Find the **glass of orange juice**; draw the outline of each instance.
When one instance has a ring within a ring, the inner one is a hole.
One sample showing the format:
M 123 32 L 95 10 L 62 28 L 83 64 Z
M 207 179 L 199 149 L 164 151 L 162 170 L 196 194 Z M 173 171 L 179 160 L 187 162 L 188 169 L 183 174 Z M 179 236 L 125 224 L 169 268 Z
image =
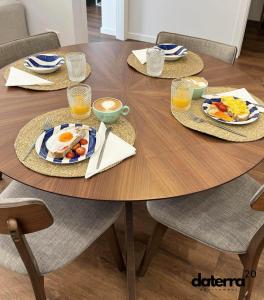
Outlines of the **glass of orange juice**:
M 70 108 L 71 114 L 74 119 L 79 119 L 79 120 L 88 118 L 90 116 L 91 110 L 91 88 L 89 85 L 83 84 L 79 84 L 68 88 L 67 91 L 67 95 Z
M 192 83 L 188 81 L 183 79 L 181 80 L 176 79 L 172 81 L 171 88 L 171 108 L 172 112 L 180 112 L 189 110 L 191 106 L 191 103 L 193 91 L 193 85 Z

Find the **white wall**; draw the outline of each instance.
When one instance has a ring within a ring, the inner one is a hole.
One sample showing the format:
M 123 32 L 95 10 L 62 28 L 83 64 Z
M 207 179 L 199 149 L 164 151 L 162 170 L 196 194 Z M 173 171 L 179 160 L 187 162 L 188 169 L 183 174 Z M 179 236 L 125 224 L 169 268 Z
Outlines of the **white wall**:
M 128 37 L 131 38 L 154 42 L 156 36 L 159 31 L 168 31 L 205 38 L 238 46 L 240 46 L 240 31 L 243 31 L 243 12 L 248 9 L 250 0 L 205 0 L 201 1 L 193 0 L 169 0 L 165 1 L 159 0 L 129 0 L 129 32 Z
M 73 25 L 75 38 L 75 43 L 78 44 L 83 43 L 87 43 L 88 41 L 88 32 L 87 15 L 87 11 L 86 0 L 72 0 L 73 21 Z
M 88 33 L 86 9 L 85 0 L 19 0 L 25 5 L 29 30 L 31 35 L 42 33 L 48 30 L 58 31 L 59 35 L 60 41 L 63 46 L 68 45 L 88 42 Z
M 101 5 L 102 11 L 102 22 L 101 33 L 112 35 L 116 35 L 116 2 L 117 4 L 116 0 L 102 0 L 102 7 Z
M 158 32 L 163 31 L 167 31 L 204 38 L 237 46 L 239 54 L 242 43 L 250 6 L 251 0 L 202 0 L 204 1 L 190 0 L 128 0 L 128 27 L 127 38 L 150 42 L 155 42 Z M 117 5 L 126 0 L 102 0 L 102 24 L 101 33 L 116 35 L 116 23 L 120 27 L 120 22 L 115 18 L 120 16 L 116 15 Z
M 264 0 L 252 0 L 251 3 L 251 5 L 248 19 L 250 20 L 259 21 L 260 21 L 261 14 L 264 2 Z

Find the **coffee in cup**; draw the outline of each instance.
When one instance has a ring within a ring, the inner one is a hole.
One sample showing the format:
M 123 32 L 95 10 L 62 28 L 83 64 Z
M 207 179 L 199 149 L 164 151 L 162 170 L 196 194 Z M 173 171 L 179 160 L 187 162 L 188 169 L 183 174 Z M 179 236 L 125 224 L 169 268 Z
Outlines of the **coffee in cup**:
M 93 112 L 97 119 L 105 123 L 113 123 L 117 121 L 121 115 L 126 115 L 128 114 L 130 109 L 128 106 L 124 106 L 121 101 L 121 100 L 114 98 L 108 97 L 104 97 L 98 99 L 94 101 L 92 106 Z

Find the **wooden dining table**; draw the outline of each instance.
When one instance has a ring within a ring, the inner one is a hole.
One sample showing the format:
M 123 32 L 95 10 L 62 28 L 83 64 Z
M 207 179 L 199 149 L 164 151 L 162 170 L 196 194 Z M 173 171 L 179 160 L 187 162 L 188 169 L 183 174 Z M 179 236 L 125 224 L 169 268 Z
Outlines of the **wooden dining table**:
M 29 169 L 19 162 L 14 149 L 14 143 L 19 130 L 34 117 L 49 111 L 67 106 L 66 90 L 46 92 L 33 91 L 17 87 L 6 88 L 2 69 L 0 76 L 0 130 L 1 134 L 0 145 L 0 171 L 13 179 L 38 189 L 62 195 L 81 198 L 85 201 L 91 199 L 101 201 L 122 201 L 125 205 L 125 215 L 126 251 L 128 300 L 136 299 L 135 262 L 133 232 L 133 204 L 139 201 L 174 198 L 195 193 L 219 186 L 236 178 L 249 171 L 262 161 L 264 157 L 264 139 L 253 142 L 237 143 L 229 142 L 185 128 L 170 113 L 170 92 L 171 80 L 147 77 L 139 73 L 127 65 L 127 58 L 133 49 L 147 48 L 150 44 L 133 41 L 109 41 L 64 47 L 62 51 L 81 51 L 85 53 L 87 60 L 93 69 L 90 76 L 85 82 L 91 86 L 93 99 L 106 96 L 119 98 L 126 104 L 130 106 L 131 111 L 127 118 L 136 130 L 136 155 L 126 160 L 114 167 L 87 180 L 83 178 L 62 178 L 45 176 Z M 209 56 L 200 54 L 205 64 L 204 70 L 199 74 L 208 80 L 210 86 L 245 87 L 252 93 L 260 98 L 264 99 L 264 89 L 235 65 L 228 64 Z

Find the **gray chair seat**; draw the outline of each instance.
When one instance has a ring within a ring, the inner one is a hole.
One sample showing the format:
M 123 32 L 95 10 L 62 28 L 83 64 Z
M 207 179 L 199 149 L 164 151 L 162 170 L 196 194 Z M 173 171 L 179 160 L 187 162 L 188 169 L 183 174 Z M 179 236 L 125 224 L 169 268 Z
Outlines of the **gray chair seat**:
M 41 273 L 45 274 L 57 269 L 70 262 L 78 256 L 102 234 L 107 229 L 116 221 L 122 209 L 122 204 L 120 203 L 101 201 L 88 201 L 75 198 L 66 197 L 41 191 L 13 181 L 0 195 L 0 203 L 4 203 L 3 199 L 10 198 L 37 198 L 42 199 L 50 210 L 54 218 L 54 224 L 48 228 L 37 232 L 25 235 L 27 240 L 37 261 Z M 0 235 L 0 265 L 20 273 L 27 273 L 23 263 L 10 236 L 6 235 Z M 18 201 L 18 199 L 9 199 L 4 202 Z
M 219 250 L 241 254 L 246 252 L 251 240 L 260 227 L 264 224 L 264 216 L 263 212 L 252 210 L 250 207 L 249 201 L 259 190 L 261 186 L 247 174 L 239 178 L 219 187 L 191 195 L 168 200 L 150 201 L 147 204 L 148 211 L 155 220 L 183 234 Z

